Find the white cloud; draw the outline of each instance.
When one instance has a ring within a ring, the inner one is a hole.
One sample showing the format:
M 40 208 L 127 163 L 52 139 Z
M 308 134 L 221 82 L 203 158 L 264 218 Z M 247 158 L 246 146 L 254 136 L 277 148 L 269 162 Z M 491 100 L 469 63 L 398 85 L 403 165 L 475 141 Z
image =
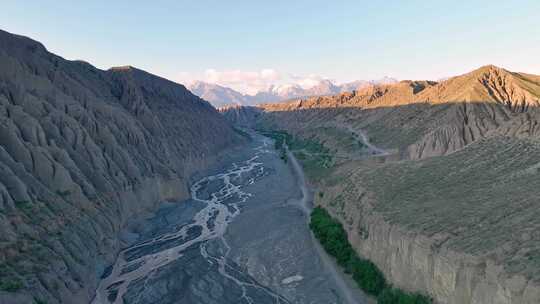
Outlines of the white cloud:
M 271 86 L 290 85 L 298 85 L 305 89 L 311 88 L 316 85 L 322 80 L 328 79 L 322 76 L 313 74 L 305 76 L 281 73 L 271 68 L 255 71 L 229 70 L 219 71 L 215 69 L 207 69 L 201 73 L 197 73 L 181 72 L 177 74 L 176 81 L 180 83 L 188 85 L 197 80 L 229 87 L 240 92 L 253 95 L 262 90 L 268 90 Z
M 328 78 L 319 75 L 313 74 L 311 74 L 307 76 L 296 76 L 298 75 L 292 76 L 292 78 L 294 83 L 300 85 L 302 88 L 307 89 L 311 88 L 317 85 L 323 80 L 328 80 Z
M 207 69 L 204 73 L 204 77 L 203 81 L 214 83 L 232 88 L 248 94 L 254 94 L 259 91 L 266 89 L 273 84 L 281 80 L 281 75 L 273 69 L 264 69 L 256 72 L 250 71 L 233 70 L 225 71 L 218 71 L 214 69 Z

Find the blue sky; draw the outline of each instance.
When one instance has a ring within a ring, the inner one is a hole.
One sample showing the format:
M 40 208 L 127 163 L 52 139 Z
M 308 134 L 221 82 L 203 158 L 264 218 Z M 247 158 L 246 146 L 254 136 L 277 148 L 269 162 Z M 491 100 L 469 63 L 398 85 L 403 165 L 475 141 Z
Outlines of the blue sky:
M 209 80 L 247 90 L 277 82 L 296 81 L 313 78 L 328 78 L 340 82 L 358 79 L 374 79 L 387 76 L 403 79 L 436 79 L 466 72 L 489 62 L 512 70 L 540 74 L 540 1 L 404 1 L 293 1 L 205 1 L 47 1 L 3 1 L 0 16 L 2 30 L 29 36 L 44 43 L 49 50 L 68 59 L 82 59 L 104 69 L 114 66 L 131 65 L 179 82 L 186 82 L 196 79 Z

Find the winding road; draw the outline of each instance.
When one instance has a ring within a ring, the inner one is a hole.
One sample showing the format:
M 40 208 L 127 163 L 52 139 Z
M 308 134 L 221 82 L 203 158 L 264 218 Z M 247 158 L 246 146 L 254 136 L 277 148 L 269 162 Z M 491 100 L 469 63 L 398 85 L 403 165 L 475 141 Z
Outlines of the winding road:
M 311 234 L 311 238 L 315 246 L 317 253 L 321 259 L 325 268 L 333 277 L 344 298 L 344 302 L 350 304 L 368 304 L 368 297 L 357 287 L 355 282 L 347 275 L 343 271 L 337 264 L 332 257 L 327 254 L 313 234 Z M 297 178 L 298 185 L 302 192 L 302 198 L 298 202 L 299 207 L 301 208 L 306 215 L 310 214 L 313 207 L 313 192 L 310 190 L 305 178 L 303 170 L 297 159 L 291 151 L 287 150 L 288 158 Z M 306 224 L 309 224 L 309 216 L 307 216 L 308 221 Z

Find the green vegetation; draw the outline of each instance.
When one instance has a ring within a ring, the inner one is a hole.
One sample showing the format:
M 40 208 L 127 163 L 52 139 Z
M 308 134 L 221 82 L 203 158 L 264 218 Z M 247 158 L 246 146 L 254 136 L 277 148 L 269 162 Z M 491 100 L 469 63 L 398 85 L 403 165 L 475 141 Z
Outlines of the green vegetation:
M 325 169 L 331 167 L 333 163 L 333 159 L 332 154 L 328 148 L 315 139 L 304 139 L 296 137 L 293 137 L 291 141 L 288 143 L 290 151 L 295 151 L 295 155 L 303 154 L 299 159 L 304 161 L 302 163 L 308 167 Z
M 318 180 L 320 179 L 328 174 L 328 169 L 333 166 L 333 155 L 330 150 L 317 140 L 314 138 L 304 139 L 297 137 L 295 137 L 285 131 L 277 131 L 257 130 L 262 134 L 275 140 L 275 148 L 281 151 L 281 158 L 285 161 L 287 160 L 285 145 L 291 150 L 300 162 L 307 176 L 313 180 Z
M 28 211 L 32 209 L 32 205 L 30 201 L 26 200 L 22 200 L 20 201 L 14 201 L 15 207 L 23 211 Z
M 286 132 L 284 131 L 270 131 L 258 130 L 259 132 L 265 136 L 269 137 L 273 139 L 275 144 L 275 149 L 280 151 L 280 158 L 285 162 L 287 162 L 287 157 L 285 145 L 289 145 L 292 140 L 292 136 Z
M 233 127 L 233 129 L 236 133 L 245 138 L 251 141 L 252 139 L 251 135 L 248 133 L 242 130 L 235 127 Z
M 295 155 L 300 162 L 307 176 L 312 180 L 316 181 L 328 175 L 329 170 L 333 165 L 333 153 L 315 138 L 305 138 L 293 137 L 288 144 L 290 149 Z
M 60 191 L 62 190 L 57 190 L 56 192 L 59 196 L 64 197 L 66 197 L 71 194 L 71 191 L 70 190 Z
M 298 160 L 303 161 L 307 159 L 308 158 L 306 154 L 304 152 L 300 151 L 297 151 L 293 152 L 295 156 Z
M 377 304 L 410 304 L 427 303 L 431 303 L 431 300 L 424 296 L 419 294 L 406 293 L 398 289 L 392 288 L 385 288 L 379 295 L 377 299 Z
M 292 135 L 291 135 L 284 131 L 278 131 L 270 130 L 272 131 L 261 130 L 257 130 L 263 135 L 272 138 L 275 142 L 275 149 L 279 150 L 282 149 L 284 144 L 290 145 L 292 141 Z
M 346 272 L 352 274 L 353 278 L 360 288 L 369 294 L 377 297 L 379 304 L 428 304 L 433 302 L 428 297 L 418 294 L 407 293 L 398 289 L 392 288 L 386 281 L 382 273 L 375 264 L 368 260 L 360 258 L 353 249 L 348 241 L 346 232 L 340 222 L 330 216 L 326 210 L 320 207 L 316 207 L 311 214 L 311 220 L 309 225 L 315 235 L 325 250 L 331 255 L 336 258 L 337 263 L 344 268 Z
M 38 298 L 34 297 L 33 300 L 33 304 L 47 304 L 47 302 Z
M 15 292 L 21 289 L 23 286 L 22 282 L 17 279 L 14 279 L 9 281 L 2 280 L 4 281 L 0 281 L 0 290 L 10 292 Z
M 316 207 L 311 214 L 310 227 L 325 250 L 331 255 L 335 257 L 339 265 L 345 268 L 345 271 L 352 274 L 353 278 L 363 290 L 367 293 L 375 296 L 381 293 L 386 286 L 386 282 L 383 275 L 377 267 L 372 262 L 359 258 L 348 241 L 346 232 L 338 221 L 331 217 L 326 210 L 320 207 Z
M 313 134 L 318 138 L 323 138 L 328 141 L 329 141 L 331 146 L 342 153 L 351 153 L 356 154 L 366 147 L 362 140 L 358 137 L 356 133 L 347 131 L 346 130 L 334 127 L 318 127 L 313 130 Z
M 310 153 L 314 153 L 327 154 L 331 152 L 326 148 L 326 147 L 316 140 L 312 139 L 305 139 L 294 137 L 293 137 L 291 141 L 288 143 L 290 147 L 291 150 L 304 150 Z

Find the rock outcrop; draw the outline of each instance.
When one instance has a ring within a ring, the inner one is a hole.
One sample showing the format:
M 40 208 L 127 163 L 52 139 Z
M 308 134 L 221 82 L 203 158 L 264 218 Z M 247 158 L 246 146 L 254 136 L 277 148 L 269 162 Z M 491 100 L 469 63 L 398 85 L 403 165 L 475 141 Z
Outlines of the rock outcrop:
M 235 125 L 247 127 L 253 127 L 259 117 L 262 113 L 262 109 L 257 107 L 247 106 L 227 106 L 218 108 L 218 111 L 231 123 Z
M 439 83 L 427 81 L 405 81 L 395 84 L 370 86 L 358 91 L 338 95 L 303 99 L 283 104 L 269 104 L 261 106 L 266 112 L 263 122 L 267 124 L 278 124 L 277 128 L 292 129 L 303 129 L 325 125 L 337 125 L 347 129 L 363 130 L 370 136 L 373 143 L 385 148 L 398 150 L 404 159 L 419 159 L 452 153 L 479 139 L 494 133 L 525 137 L 538 137 L 540 128 L 538 123 L 540 116 L 540 76 L 512 72 L 493 66 L 485 66 L 470 73 L 454 77 Z
M 152 209 L 162 200 L 186 198 L 189 194 L 187 186 L 190 175 L 208 164 L 217 153 L 242 140 L 219 113 L 207 102 L 193 95 L 183 86 L 131 67 L 114 68 L 107 71 L 100 70 L 85 62 L 69 61 L 48 52 L 43 45 L 28 38 L 0 31 L 0 287 L 11 292 L 0 291 L 0 303 L 29 303 L 32 299 L 55 303 L 87 303 L 92 299 L 99 277 L 121 247 L 117 234 L 129 218 L 144 210 Z

